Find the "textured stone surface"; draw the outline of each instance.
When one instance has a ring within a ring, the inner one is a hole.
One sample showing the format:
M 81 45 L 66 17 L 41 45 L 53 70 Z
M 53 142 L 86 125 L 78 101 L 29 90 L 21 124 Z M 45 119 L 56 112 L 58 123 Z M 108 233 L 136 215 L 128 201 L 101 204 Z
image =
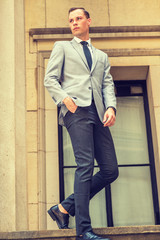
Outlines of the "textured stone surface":
M 109 0 L 110 23 L 110 25 L 115 26 L 120 26 L 125 25 L 123 26 L 130 25 L 134 26 L 141 25 L 159 25 L 160 23 L 159 13 L 160 11 L 160 2 L 156 0 L 151 1 L 149 0 L 142 1 L 132 0 L 132 2 L 127 0 L 120 1 L 118 0 Z
M 24 14 L 23 7 L 24 9 L 23 1 L 19 0 L 16 1 L 12 0 L 7 0 L 5 1 L 0 1 L 0 7 L 1 11 L 0 18 L 1 37 L 0 40 L 1 51 L 0 64 L 0 87 L 1 91 L 0 98 L 0 143 L 0 188 L 0 231 L 27 229 L 27 209 L 26 176 L 26 153 L 25 130 L 25 78 L 24 35 Z M 19 213 L 23 212 L 23 214 Z
M 0 44 L 1 49 L 0 70 L 1 83 L 0 106 L 1 121 L 0 124 L 1 139 L 0 156 L 1 160 L 0 171 L 0 231 L 12 231 L 24 229 L 36 230 L 41 229 L 56 229 L 57 227 L 47 215 L 46 210 L 52 205 L 58 203 L 59 197 L 58 145 L 57 118 L 56 106 L 48 94 L 44 89 L 43 83 L 44 71 L 49 54 L 52 49 L 55 40 L 64 40 L 66 36 L 62 34 L 49 39 L 45 39 L 45 35 L 39 40 L 33 39 L 29 34 L 29 29 L 34 28 L 45 28 L 50 27 L 55 28 L 68 27 L 67 12 L 69 7 L 75 6 L 79 6 L 79 3 L 72 0 L 62 0 L 58 1 L 52 0 L 0 0 L 0 7 L 1 11 L 0 20 L 1 33 Z M 149 98 L 152 133 L 154 129 L 153 135 L 159 194 L 160 196 L 160 183 L 159 179 L 160 157 L 160 102 L 159 94 L 160 90 L 159 77 L 160 73 L 159 40 L 159 30 L 156 30 L 160 23 L 159 13 L 160 9 L 160 0 L 153 0 L 151 5 L 149 0 L 144 0 L 140 1 L 134 0 L 105 0 L 89 1 L 82 0 L 80 4 L 90 11 L 93 21 L 91 26 L 118 26 L 123 26 L 124 32 L 110 32 L 110 36 L 106 38 L 101 31 L 98 38 L 95 33 L 92 33 L 92 42 L 95 47 L 105 50 L 109 49 L 111 65 L 115 67 L 125 66 L 125 71 L 121 72 L 118 77 L 124 79 L 124 74 L 128 81 L 131 74 L 126 74 L 127 67 L 134 66 L 149 66 L 150 82 L 147 87 L 150 93 Z M 112 239 L 123 239 L 127 236 L 130 239 L 160 239 L 158 227 L 154 227 L 156 232 L 152 232 L 153 227 L 144 227 L 144 232 L 139 228 L 134 227 L 134 232 L 128 232 L 130 228 L 95 229 L 98 233 L 111 234 Z M 13 239 L 17 236 L 18 239 L 28 239 L 34 237 L 39 239 L 68 236 L 68 233 L 73 239 L 76 233 L 72 230 L 68 230 L 66 235 L 66 231 L 23 232 L 1 233 L 2 239 Z M 137 71 L 132 76 L 135 80 L 139 78 L 143 79 L 146 78 Z M 149 30 L 155 30 L 145 35 L 142 25 L 146 25 Z M 137 31 L 137 26 L 142 27 L 138 33 L 132 32 L 130 27 Z M 26 44 L 26 67 L 24 59 L 25 55 L 23 50 Z M 26 151 L 28 151 L 27 157 L 28 163 L 26 168 Z M 24 21 L 26 28 L 26 35 L 24 35 Z M 41 62 L 37 61 L 41 55 Z M 149 25 L 155 24 L 155 28 Z M 26 80 L 25 77 L 25 66 L 26 68 Z M 25 17 L 24 14 L 24 4 L 25 6 Z M 26 144 L 26 134 L 27 136 L 27 147 Z M 68 39 L 72 37 L 70 33 Z M 26 115 L 26 105 L 28 112 Z M 150 232 L 146 236 L 148 229 Z
M 98 228 L 94 229 L 95 233 L 103 236 L 108 237 L 113 240 L 159 240 L 160 238 L 160 226 L 134 226 L 130 227 L 123 227 L 103 228 Z M 18 232 L 0 233 L 0 239 L 11 239 L 15 240 L 24 239 L 52 239 L 56 240 L 57 239 L 71 239 L 69 240 L 75 239 L 76 235 L 75 229 L 71 229 L 67 230 L 63 230 L 43 231 L 38 231 Z
M 26 30 L 28 30 L 33 27 L 45 27 L 45 0 L 25 0 L 25 9 L 26 19 L 25 23 L 26 27 Z

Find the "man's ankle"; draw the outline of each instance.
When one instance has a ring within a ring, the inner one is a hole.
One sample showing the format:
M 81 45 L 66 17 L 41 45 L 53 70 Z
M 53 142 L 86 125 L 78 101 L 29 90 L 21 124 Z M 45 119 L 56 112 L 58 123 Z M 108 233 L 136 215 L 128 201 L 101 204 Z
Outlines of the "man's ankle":
M 64 208 L 61 204 L 58 204 L 58 207 L 60 211 L 61 212 L 65 214 L 69 214 Z

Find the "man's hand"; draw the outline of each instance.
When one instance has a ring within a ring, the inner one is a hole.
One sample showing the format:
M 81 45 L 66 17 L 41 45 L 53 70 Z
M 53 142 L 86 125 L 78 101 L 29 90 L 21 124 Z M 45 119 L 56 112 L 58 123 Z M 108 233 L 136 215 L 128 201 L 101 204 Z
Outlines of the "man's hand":
M 75 112 L 77 108 L 78 107 L 75 103 L 70 97 L 66 97 L 63 101 L 63 102 L 67 108 L 70 112 L 75 113 Z
M 104 116 L 103 120 L 104 126 L 104 127 L 108 126 L 109 127 L 114 125 L 116 119 L 115 114 L 115 112 L 113 108 L 108 108 L 105 113 Z

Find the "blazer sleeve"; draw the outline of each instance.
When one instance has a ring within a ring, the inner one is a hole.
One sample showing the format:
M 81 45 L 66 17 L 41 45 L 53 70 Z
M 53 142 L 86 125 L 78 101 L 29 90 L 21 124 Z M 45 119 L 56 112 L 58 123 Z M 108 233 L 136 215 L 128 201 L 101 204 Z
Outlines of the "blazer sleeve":
M 113 107 L 116 111 L 116 99 L 115 95 L 114 84 L 112 76 L 110 73 L 110 66 L 107 54 L 106 53 L 105 62 L 104 72 L 103 79 L 102 88 L 102 92 L 104 104 L 106 109 L 109 107 Z
M 63 68 L 65 56 L 64 51 L 62 44 L 63 43 L 57 42 L 54 45 L 47 67 L 45 76 L 44 81 L 44 85 L 47 89 L 52 98 L 57 105 L 61 105 L 63 99 L 67 97 L 68 95 L 61 87 L 60 81 L 63 74 Z

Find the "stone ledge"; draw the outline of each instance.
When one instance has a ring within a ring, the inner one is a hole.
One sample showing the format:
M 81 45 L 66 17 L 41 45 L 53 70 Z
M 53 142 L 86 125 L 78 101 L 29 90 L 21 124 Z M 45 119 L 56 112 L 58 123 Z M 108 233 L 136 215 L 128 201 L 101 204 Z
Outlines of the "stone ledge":
M 90 27 L 90 33 L 115 33 L 138 32 L 160 32 L 160 26 L 158 25 L 150 25 L 146 26 L 114 26 L 96 27 Z M 54 34 L 70 34 L 71 32 L 69 28 L 33 28 L 29 30 L 29 35 L 31 36 L 35 35 Z
M 160 36 L 160 26 L 156 25 L 154 26 L 116 26 L 96 27 L 90 27 L 90 36 L 92 39 L 107 38 L 145 38 L 155 38 L 155 37 L 159 38 Z M 33 41 L 47 40 L 64 39 L 72 39 L 73 37 L 69 28 L 34 28 L 29 30 L 29 35 L 32 37 Z
M 109 57 L 125 57 L 142 56 L 160 56 L 160 48 L 131 48 L 133 49 L 126 48 L 122 49 L 122 48 L 120 49 L 100 49 L 103 51 L 107 53 Z
M 159 240 L 160 238 L 160 225 L 155 225 L 157 226 L 131 226 L 125 227 L 95 228 L 94 231 L 96 233 L 110 238 L 113 240 L 145 240 Z M 61 239 L 75 239 L 76 235 L 75 229 L 70 229 L 66 230 L 51 230 L 31 231 L 11 232 L 1 232 L 0 235 L 0 240 L 8 239 L 17 240 L 23 239 L 24 240 L 41 239 L 45 240 L 46 239 L 52 239 L 56 240 Z
M 119 48 L 115 49 L 99 49 L 102 51 L 106 53 L 110 57 L 126 57 L 143 56 L 160 56 L 160 48 L 129 48 Z M 38 52 L 44 55 L 44 58 L 49 58 L 51 53 L 51 49 L 50 51 L 40 51 Z M 41 60 L 40 58 L 39 61 Z

